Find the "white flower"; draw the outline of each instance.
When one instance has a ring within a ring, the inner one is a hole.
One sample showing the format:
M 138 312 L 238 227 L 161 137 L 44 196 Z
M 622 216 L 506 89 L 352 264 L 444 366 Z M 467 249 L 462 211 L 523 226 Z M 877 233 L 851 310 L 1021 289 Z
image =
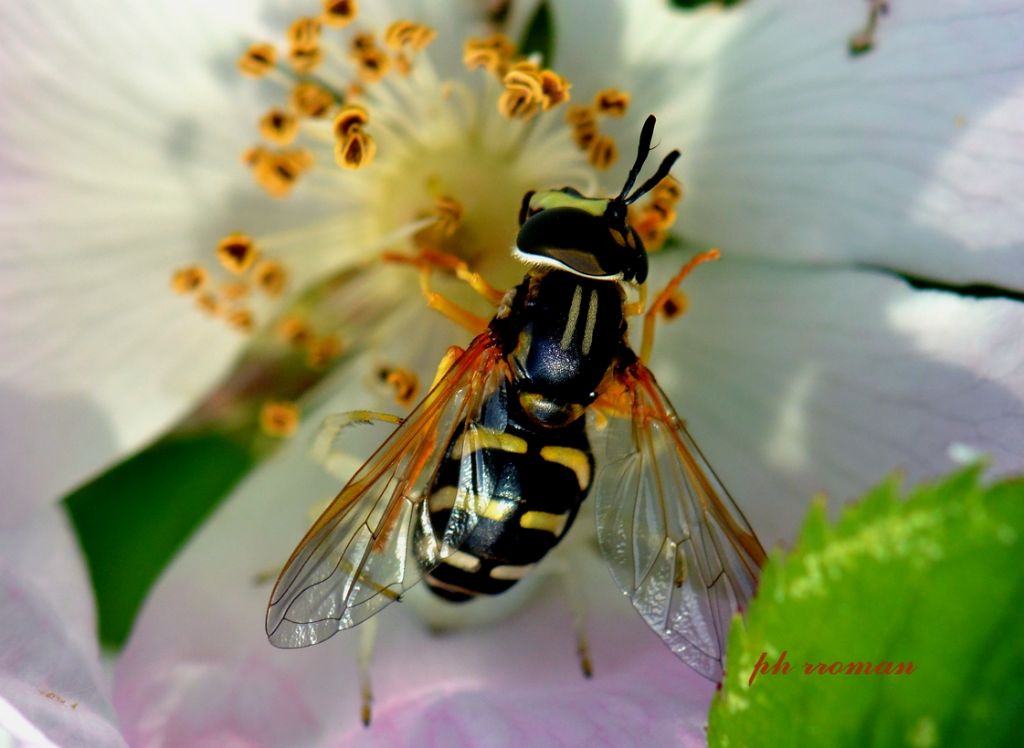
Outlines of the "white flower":
M 628 153 L 646 113 L 657 113 L 660 147 L 683 149 L 678 229 L 690 246 L 722 248 L 724 259 L 687 281 L 688 314 L 659 332 L 653 369 L 754 524 L 768 541 L 790 536 L 808 495 L 822 489 L 844 500 L 896 467 L 915 478 L 947 470 L 949 448 L 959 442 L 991 453 L 999 470 L 1020 469 L 1024 428 L 1024 310 L 1022 121 L 1024 6 L 1019 2 L 894 2 L 876 26 L 876 49 L 852 58 L 846 44 L 868 17 L 868 4 L 759 0 L 727 12 L 681 13 L 662 2 L 553 3 L 557 38 L 553 67 L 570 81 L 574 104 L 609 86 L 632 94 L 627 117 L 601 119 L 601 129 Z M 166 290 L 172 271 L 199 263 L 216 269 L 213 250 L 225 235 L 242 230 L 286 270 L 293 292 L 363 260 L 422 226 L 414 217 L 453 189 L 487 256 L 469 258 L 501 276 L 501 221 L 513 226 L 519 195 L 537 180 L 578 180 L 590 171 L 557 112 L 545 113 L 531 130 L 497 117 L 497 84 L 461 69 L 462 41 L 478 28 L 464 6 L 395 3 L 364 10 L 376 31 L 400 17 L 430 23 L 438 39 L 413 61 L 411 76 L 368 93 L 374 163 L 350 174 L 318 161 L 284 202 L 269 201 L 242 173 L 238 152 L 255 136 L 253 122 L 282 91 L 237 79 L 233 61 L 248 42 L 269 38 L 301 10 L 176 1 L 125 7 L 112 3 L 19 6 L 0 9 L 0 147 L 4 278 L 3 363 L 5 526 L 28 522 L 57 495 L 178 421 L 227 370 L 247 340 Z M 434 641 L 396 612 L 378 643 L 376 733 L 355 727 L 354 667 L 343 644 L 300 653 L 271 651 L 259 626 L 267 591 L 250 583 L 253 574 L 283 558 L 307 521 L 308 504 L 338 486 L 311 468 L 304 451 L 313 415 L 293 442 L 252 476 L 205 526 L 154 590 L 117 668 L 114 701 L 123 733 L 137 745 L 276 745 L 424 739 L 444 728 L 448 742 L 513 744 L 540 724 L 566 744 L 697 741 L 708 692 L 659 646 L 598 571 L 588 577 L 597 678 L 584 684 L 574 670 L 569 624 L 554 595 L 493 629 Z M 378 332 L 377 356 L 425 362 L 458 336 L 426 315 L 414 296 Z M 1 700 L 58 743 L 76 735 L 76 709 L 57 713 L 46 693 L 20 701 L 5 690 Z M 322 385 L 323 411 L 369 404 L 358 361 Z M 3 660 L 2 677 L 57 692 L 36 680 L 50 653 L 31 651 L 25 660 Z M 987 298 L 910 287 L 898 274 L 954 287 L 981 284 L 1003 291 Z M 264 322 L 296 297 L 260 297 L 251 311 Z M 655 283 L 676 269 L 678 252 L 653 258 Z M 100 686 L 86 685 L 91 713 L 110 719 Z M 598 181 L 609 192 L 621 178 L 621 161 Z M 512 143 L 522 150 L 504 166 L 493 154 Z M 386 306 L 397 297 L 383 284 L 371 301 Z M 530 10 L 514 5 L 513 27 L 521 27 Z M 488 116 L 462 118 L 461 101 Z

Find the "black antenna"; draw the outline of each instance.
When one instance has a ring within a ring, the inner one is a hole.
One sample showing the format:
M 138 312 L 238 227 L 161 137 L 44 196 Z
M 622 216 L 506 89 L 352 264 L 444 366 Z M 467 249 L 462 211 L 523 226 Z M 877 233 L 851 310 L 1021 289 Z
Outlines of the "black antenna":
M 626 181 L 621 191 L 615 200 L 624 200 L 627 194 L 632 187 L 642 168 L 649 153 L 654 131 L 656 119 L 652 113 L 645 121 L 641 132 L 636 159 L 628 174 Z
M 673 150 L 664 159 L 653 176 L 645 182 L 630 196 L 623 201 L 628 205 L 636 201 L 637 199 L 651 190 L 663 179 L 668 175 L 673 165 L 680 156 L 679 150 Z
M 680 156 L 680 152 L 676 150 L 669 153 L 662 162 L 653 176 L 645 182 L 631 195 L 627 196 L 642 168 L 650 151 L 656 120 L 655 116 L 651 113 L 645 121 L 641 132 L 636 159 L 628 175 L 622 190 L 615 199 L 629 205 L 651 190 L 664 178 L 668 175 L 673 165 Z

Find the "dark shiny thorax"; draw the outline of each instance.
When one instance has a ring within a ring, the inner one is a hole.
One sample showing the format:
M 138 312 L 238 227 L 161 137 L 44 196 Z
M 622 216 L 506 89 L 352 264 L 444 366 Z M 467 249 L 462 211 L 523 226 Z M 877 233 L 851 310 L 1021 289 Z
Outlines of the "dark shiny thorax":
M 509 313 L 493 323 L 502 336 L 513 377 L 513 388 L 518 392 L 523 408 L 541 424 L 559 426 L 576 418 L 596 397 L 596 390 L 618 353 L 626 330 L 626 323 L 623 312 L 623 293 L 618 283 L 585 278 L 571 273 L 554 270 L 530 273 L 516 289 Z

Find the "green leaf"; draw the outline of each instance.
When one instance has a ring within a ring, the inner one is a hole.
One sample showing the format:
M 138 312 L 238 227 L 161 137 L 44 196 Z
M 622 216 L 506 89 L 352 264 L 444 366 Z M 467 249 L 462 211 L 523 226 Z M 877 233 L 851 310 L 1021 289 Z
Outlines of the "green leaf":
M 64 499 L 87 560 L 97 599 L 100 641 L 107 646 L 120 648 L 130 631 L 133 620 L 146 593 L 186 539 L 254 463 L 254 455 L 245 444 L 221 434 L 205 433 L 168 437 L 118 465 Z
M 905 502 L 895 478 L 883 483 L 832 525 L 820 501 L 812 507 L 794 552 L 772 554 L 746 622 L 736 618 L 730 632 L 727 676 L 711 710 L 709 739 L 712 746 L 901 746 L 1020 745 L 1019 718 L 1024 712 L 1024 630 L 1019 609 L 1024 597 L 1024 480 L 1010 481 L 986 489 L 978 484 L 979 469 L 972 467 L 937 484 L 917 488 Z M 784 650 L 789 673 L 751 675 L 762 652 L 772 666 Z M 884 675 L 873 670 L 883 662 L 913 665 L 912 672 Z M 853 663 L 872 663 L 872 672 L 856 674 Z M 838 669 L 842 674 L 817 674 L 818 663 Z M 805 663 L 812 663 L 815 674 L 804 674 Z
M 518 46 L 521 53 L 525 55 L 539 54 L 543 65 L 550 65 L 552 52 L 554 45 L 554 28 L 553 15 L 550 10 L 547 0 L 543 0 L 537 7 L 523 34 Z

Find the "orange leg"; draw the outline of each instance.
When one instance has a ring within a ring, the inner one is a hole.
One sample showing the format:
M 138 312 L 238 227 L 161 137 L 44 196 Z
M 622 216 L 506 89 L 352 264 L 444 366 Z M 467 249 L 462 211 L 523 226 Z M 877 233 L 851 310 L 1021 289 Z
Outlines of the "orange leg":
M 656 298 L 644 315 L 643 335 L 640 356 L 641 361 L 646 365 L 649 361 L 653 345 L 656 316 L 667 304 L 682 281 L 693 269 L 704 262 L 720 259 L 720 253 L 718 249 L 711 249 L 697 255 L 687 262 L 669 282 Z
M 429 306 L 475 334 L 485 330 L 488 321 L 474 314 L 432 289 L 430 282 L 431 273 L 437 269 L 448 271 L 467 284 L 477 293 L 496 307 L 506 295 L 492 286 L 478 273 L 471 271 L 466 263 L 454 255 L 433 249 L 422 249 L 417 255 L 411 256 L 388 252 L 382 255 L 384 261 L 411 265 L 420 269 L 420 282 L 421 290 Z

